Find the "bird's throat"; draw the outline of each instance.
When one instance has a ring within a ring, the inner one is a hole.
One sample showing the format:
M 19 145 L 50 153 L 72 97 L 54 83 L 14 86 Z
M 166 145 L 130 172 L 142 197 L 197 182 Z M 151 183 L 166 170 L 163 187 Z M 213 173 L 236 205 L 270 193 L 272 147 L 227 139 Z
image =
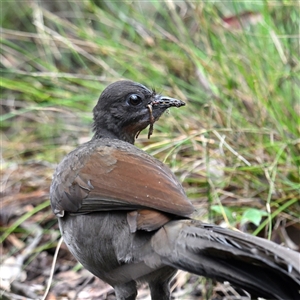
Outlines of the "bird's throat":
M 119 131 L 115 131 L 104 129 L 100 129 L 96 130 L 94 135 L 93 138 L 94 139 L 108 138 L 121 140 L 127 142 L 131 144 L 134 144 L 136 136 L 138 132 L 139 131 L 131 131 L 125 130 Z

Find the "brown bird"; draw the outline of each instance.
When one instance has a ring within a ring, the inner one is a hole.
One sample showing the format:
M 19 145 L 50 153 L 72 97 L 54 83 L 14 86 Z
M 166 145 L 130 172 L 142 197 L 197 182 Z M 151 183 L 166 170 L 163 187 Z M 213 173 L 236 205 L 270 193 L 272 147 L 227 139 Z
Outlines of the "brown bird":
M 185 105 L 182 101 L 162 96 L 140 84 L 130 81 L 117 81 L 106 88 L 101 95 L 94 109 L 94 136 L 92 140 L 80 146 L 66 156 L 56 169 L 50 191 L 52 209 L 58 218 L 59 226 L 65 242 L 72 253 L 81 264 L 95 275 L 114 287 L 117 299 L 136 300 L 138 282 L 148 282 L 152 299 L 170 300 L 169 284 L 178 269 L 222 281 L 226 281 L 249 292 L 252 297 L 262 297 L 276 299 L 300 299 L 300 255 L 296 252 L 267 240 L 187 218 L 194 210 L 181 185 L 169 168 L 148 154 L 133 145 L 137 135 L 150 124 L 150 135 L 153 124 L 168 107 L 179 107 Z

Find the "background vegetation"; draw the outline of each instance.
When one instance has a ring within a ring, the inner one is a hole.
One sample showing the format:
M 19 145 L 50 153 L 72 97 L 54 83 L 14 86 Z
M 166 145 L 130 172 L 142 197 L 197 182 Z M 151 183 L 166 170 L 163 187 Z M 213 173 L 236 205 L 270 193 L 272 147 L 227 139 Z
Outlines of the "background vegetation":
M 2 263 L 12 258 L 22 258 L 22 268 L 7 280 L 12 291 L 9 295 L 22 293 L 13 286 L 11 282 L 25 282 L 19 278 L 21 269 L 27 274 L 27 282 L 36 282 L 40 278 L 41 291 L 33 291 L 41 294 L 45 287 L 49 268 L 59 235 L 56 224 L 49 207 L 48 190 L 54 168 L 64 155 L 91 137 L 91 111 L 104 87 L 116 80 L 125 78 L 140 82 L 165 94 L 186 101 L 187 106 L 178 110 L 173 109 L 155 124 L 154 133 L 149 142 L 146 131 L 137 140 L 138 146 L 168 164 L 183 183 L 188 195 L 198 209 L 195 217 L 253 233 L 284 243 L 295 250 L 299 249 L 299 153 L 300 149 L 299 126 L 300 105 L 299 100 L 299 2 L 286 0 L 267 1 L 109 1 L 86 0 L 82 1 L 1 1 L 1 112 L 1 196 Z M 61 262 L 68 269 L 76 263 L 62 249 Z M 42 263 L 40 258 L 46 253 L 46 262 Z M 44 273 L 39 272 L 41 264 L 45 266 Z M 205 297 L 212 297 L 209 292 Z

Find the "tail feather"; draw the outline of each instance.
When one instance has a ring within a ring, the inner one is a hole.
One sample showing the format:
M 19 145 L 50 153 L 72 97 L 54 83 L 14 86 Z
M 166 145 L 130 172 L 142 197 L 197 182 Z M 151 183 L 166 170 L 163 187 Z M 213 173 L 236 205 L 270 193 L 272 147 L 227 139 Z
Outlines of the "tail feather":
M 228 281 L 232 284 L 246 290 L 254 297 L 263 297 L 275 299 L 299 299 L 300 281 L 300 255 L 296 252 L 278 245 L 270 241 L 238 232 L 211 225 L 206 225 L 200 222 L 183 220 L 169 223 L 162 228 L 152 239 L 152 247 L 155 252 L 159 254 L 163 263 L 195 274 L 213 278 L 219 281 Z M 164 243 L 167 239 L 168 243 Z

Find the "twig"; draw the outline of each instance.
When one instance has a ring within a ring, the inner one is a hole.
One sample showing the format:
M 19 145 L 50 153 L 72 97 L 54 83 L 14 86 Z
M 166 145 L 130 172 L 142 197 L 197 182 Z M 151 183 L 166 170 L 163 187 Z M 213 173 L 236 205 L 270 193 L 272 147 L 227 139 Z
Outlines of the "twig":
M 43 296 L 41 299 L 41 300 L 45 300 L 49 292 L 53 278 L 54 272 L 55 267 L 58 255 L 59 250 L 63 241 L 63 240 L 62 236 L 58 242 L 53 259 L 52 265 L 51 267 L 50 276 L 48 282 L 47 287 Z
M 251 166 L 251 163 L 248 161 L 236 151 L 226 142 L 225 143 L 225 139 L 216 131 L 215 130 L 211 131 L 221 140 L 221 145 L 225 144 L 223 145 L 238 158 L 244 162 L 247 166 Z

